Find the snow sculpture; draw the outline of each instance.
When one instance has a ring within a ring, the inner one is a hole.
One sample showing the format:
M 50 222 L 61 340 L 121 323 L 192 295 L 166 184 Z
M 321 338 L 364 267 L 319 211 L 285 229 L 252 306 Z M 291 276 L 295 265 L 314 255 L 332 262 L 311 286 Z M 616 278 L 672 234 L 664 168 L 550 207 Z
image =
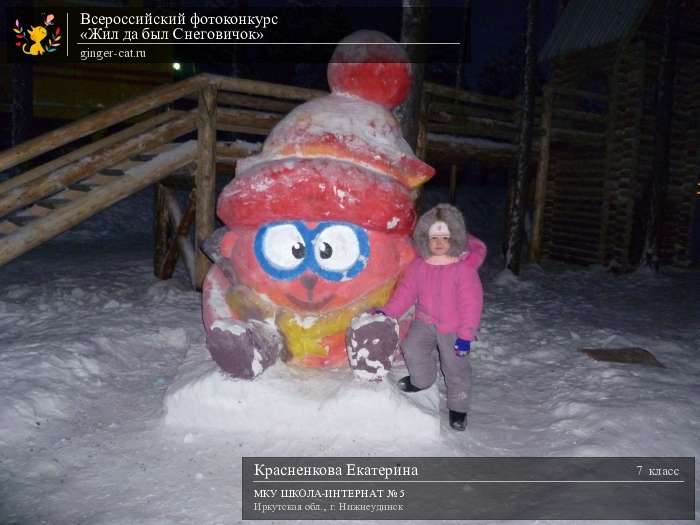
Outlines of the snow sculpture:
M 378 378 L 388 369 L 399 338 L 395 321 L 362 313 L 386 302 L 400 273 L 415 256 L 409 235 L 416 219 L 409 191 L 432 177 L 435 170 L 417 158 L 401 135 L 399 124 L 390 111 L 406 97 L 410 82 L 410 67 L 401 48 L 382 33 L 361 30 L 347 37 L 334 53 L 327 71 L 332 94 L 304 103 L 285 117 L 270 133 L 260 154 L 240 160 L 233 181 L 220 193 L 216 212 L 226 226 L 214 234 L 204 247 L 214 262 L 203 286 L 203 313 L 208 349 L 219 366 L 234 377 L 252 379 L 280 358 L 303 366 L 334 367 L 347 365 L 346 336 L 350 350 L 350 365 L 362 375 Z M 361 45 L 365 42 L 375 42 L 387 45 Z

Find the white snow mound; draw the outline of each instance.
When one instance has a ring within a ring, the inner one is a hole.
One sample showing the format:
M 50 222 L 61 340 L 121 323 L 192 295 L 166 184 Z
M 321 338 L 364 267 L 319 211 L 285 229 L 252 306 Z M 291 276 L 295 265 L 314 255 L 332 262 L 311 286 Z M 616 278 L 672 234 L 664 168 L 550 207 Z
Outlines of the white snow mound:
M 220 371 L 205 349 L 198 345 L 193 345 L 179 370 L 175 380 L 168 389 L 164 402 L 166 411 L 164 422 L 166 426 L 190 430 L 217 430 L 247 435 L 278 436 L 286 440 L 320 441 L 328 443 L 342 441 L 365 443 L 379 440 L 383 442 L 402 441 L 416 442 L 437 439 L 440 434 L 438 387 L 434 386 L 424 392 L 407 395 L 399 391 L 395 385 L 396 377 L 390 376 L 382 383 L 369 383 L 354 377 L 350 369 L 327 370 L 299 368 L 278 362 L 254 380 L 236 380 Z
M 416 441 L 437 439 L 440 435 L 439 394 L 436 386 L 419 393 L 407 395 L 399 391 L 395 385 L 396 378 L 391 375 L 382 383 L 370 383 L 354 377 L 350 369 L 326 370 L 300 368 L 278 362 L 252 381 L 234 379 L 222 372 L 201 346 L 193 345 L 165 397 L 165 425 L 185 429 L 229 431 L 253 437 L 259 434 L 263 440 L 275 434 L 285 439 L 362 442 L 377 441 Z

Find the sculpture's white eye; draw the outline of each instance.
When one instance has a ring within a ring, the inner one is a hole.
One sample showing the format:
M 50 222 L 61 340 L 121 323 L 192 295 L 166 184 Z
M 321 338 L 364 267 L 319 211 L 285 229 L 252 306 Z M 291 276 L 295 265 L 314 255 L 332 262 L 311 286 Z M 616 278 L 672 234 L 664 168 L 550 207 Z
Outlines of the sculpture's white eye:
M 356 232 L 349 226 L 336 224 L 328 226 L 321 231 L 314 240 L 314 253 L 316 261 L 319 267 L 324 270 L 334 272 L 342 272 L 349 269 L 355 265 L 361 255 L 360 244 Z
M 306 256 L 306 246 L 302 235 L 296 225 L 292 224 L 277 224 L 266 229 L 262 242 L 261 250 L 263 258 L 273 267 L 280 270 L 291 270 L 299 266 L 304 260 Z

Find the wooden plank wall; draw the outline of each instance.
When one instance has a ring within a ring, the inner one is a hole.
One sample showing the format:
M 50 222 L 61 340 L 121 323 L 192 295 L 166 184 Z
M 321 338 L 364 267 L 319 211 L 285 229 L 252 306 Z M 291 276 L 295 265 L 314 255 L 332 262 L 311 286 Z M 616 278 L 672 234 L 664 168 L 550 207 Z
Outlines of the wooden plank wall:
M 669 264 L 686 265 L 690 263 L 691 253 L 693 219 L 696 202 L 697 183 L 700 179 L 700 47 L 697 42 L 693 44 L 687 43 L 679 43 L 674 86 L 674 114 L 672 122 L 672 131 L 670 175 L 664 224 L 664 240 L 661 246 L 661 261 Z M 696 35 L 700 34 L 700 5 L 688 16 L 684 16 L 684 25 L 693 24 Z
M 700 176 L 700 132 L 699 128 L 700 112 L 700 97 L 698 93 L 700 78 L 700 45 L 687 39 L 690 34 L 700 35 L 700 5 L 690 5 L 681 12 L 674 84 L 674 113 L 672 118 L 669 181 L 662 232 L 663 236 L 659 256 L 662 264 L 688 265 L 690 261 L 692 228 L 698 180 Z M 637 33 L 645 43 L 645 89 L 643 93 L 643 113 L 640 132 L 640 150 L 638 180 L 639 193 L 635 195 L 635 225 L 630 248 L 630 259 L 634 265 L 641 259 L 644 241 L 644 222 L 648 207 L 647 195 L 642 191 L 648 187 L 653 169 L 655 119 L 655 92 L 663 34 L 663 12 L 661 4 L 656 3 Z
M 600 134 L 599 139 L 585 141 L 569 140 L 553 131 L 550 147 L 550 163 L 547 178 L 544 209 L 542 255 L 547 258 L 582 264 L 592 264 L 601 263 L 603 254 L 601 250 L 603 228 L 602 220 L 605 180 L 605 141 L 607 104 L 579 97 L 553 95 L 552 127 Z M 605 64 L 605 57 L 578 54 L 558 61 L 554 65 L 551 84 L 555 93 L 558 88 L 577 89 L 584 85 L 588 69 Z M 572 112 L 592 112 L 594 119 L 596 111 L 600 118 L 588 121 L 572 116 Z
M 607 106 L 597 114 L 584 107 L 585 101 L 578 97 L 567 97 L 555 94 L 553 98 L 552 123 L 552 137 L 550 145 L 550 162 L 545 203 L 543 238 L 543 255 L 553 259 L 582 264 L 594 264 L 601 262 L 601 218 L 605 177 L 605 129 Z M 569 137 L 557 130 L 589 134 L 589 137 Z M 583 115 L 576 112 L 584 112 L 589 118 L 598 117 L 594 120 L 583 120 Z
M 653 170 L 656 80 L 663 28 L 663 3 L 657 0 L 631 41 L 616 55 L 614 48 L 583 51 L 554 61 L 551 85 L 589 90 L 588 82 L 603 69 L 610 77 L 610 113 L 607 150 L 600 155 L 589 147 L 552 143 L 543 229 L 543 256 L 575 262 L 591 262 L 597 256 L 598 262 L 622 271 L 630 270 L 639 263 L 644 246 L 645 221 L 648 210 L 647 189 Z M 700 180 L 700 56 L 700 3 L 689 3 L 682 9 L 674 89 L 674 116 L 672 126 L 669 182 L 660 255 L 662 263 L 684 265 L 690 260 L 693 217 L 697 198 L 697 185 Z M 580 231 L 580 252 L 574 253 L 572 247 L 562 250 L 565 237 L 560 232 L 568 220 L 567 236 L 574 226 Z M 597 255 L 591 243 L 597 237 L 600 246 Z M 565 218 L 565 211 L 571 211 L 571 217 Z
M 700 95 L 698 91 L 700 84 L 700 46 L 694 45 L 691 53 L 686 53 L 680 64 L 682 73 L 678 79 L 676 104 L 684 112 L 683 123 L 678 124 L 683 137 L 683 142 L 678 141 L 677 154 L 682 160 L 680 164 L 672 167 L 671 182 L 669 189 L 669 208 L 675 210 L 668 218 L 669 222 L 678 226 L 670 232 L 669 243 L 662 247 L 665 254 L 667 249 L 674 263 L 685 264 L 691 260 L 694 216 L 696 208 L 698 185 L 700 181 Z
M 643 96 L 645 88 L 645 59 L 646 49 L 643 41 L 632 41 L 622 52 L 617 67 L 617 78 L 612 81 L 613 97 L 612 106 L 615 114 L 610 116 L 613 127 L 609 130 L 608 143 L 608 164 L 605 188 L 605 238 L 603 259 L 606 264 L 619 271 L 631 270 L 630 251 L 635 219 L 635 200 L 640 193 L 639 181 L 641 138 L 640 130 L 643 112 Z

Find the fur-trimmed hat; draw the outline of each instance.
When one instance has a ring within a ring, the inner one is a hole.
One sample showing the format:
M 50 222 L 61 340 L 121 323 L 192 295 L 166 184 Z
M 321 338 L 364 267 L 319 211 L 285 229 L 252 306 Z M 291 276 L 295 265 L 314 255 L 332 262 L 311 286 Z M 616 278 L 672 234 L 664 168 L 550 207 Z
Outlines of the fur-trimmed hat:
M 416 222 L 410 191 L 434 176 L 435 169 L 417 158 L 402 136 L 400 125 L 390 110 L 404 100 L 411 82 L 410 65 L 402 48 L 384 34 L 367 30 L 354 33 L 342 41 L 328 66 L 328 78 L 332 94 L 309 101 L 293 110 L 277 124 L 266 139 L 261 153 L 238 161 L 235 178 L 223 191 L 218 201 L 217 214 L 227 226 L 240 225 L 255 227 L 274 220 L 297 219 L 313 221 L 326 220 L 348 221 L 373 230 L 404 235 L 408 234 Z
M 457 208 L 448 204 L 439 204 L 426 212 L 419 218 L 413 234 L 413 241 L 420 254 L 424 258 L 430 257 L 431 253 L 429 247 L 429 231 L 431 226 L 437 222 L 444 222 L 447 226 L 449 230 L 449 238 L 450 248 L 447 255 L 458 256 L 464 252 L 466 248 L 468 239 L 468 234 L 462 212 Z

